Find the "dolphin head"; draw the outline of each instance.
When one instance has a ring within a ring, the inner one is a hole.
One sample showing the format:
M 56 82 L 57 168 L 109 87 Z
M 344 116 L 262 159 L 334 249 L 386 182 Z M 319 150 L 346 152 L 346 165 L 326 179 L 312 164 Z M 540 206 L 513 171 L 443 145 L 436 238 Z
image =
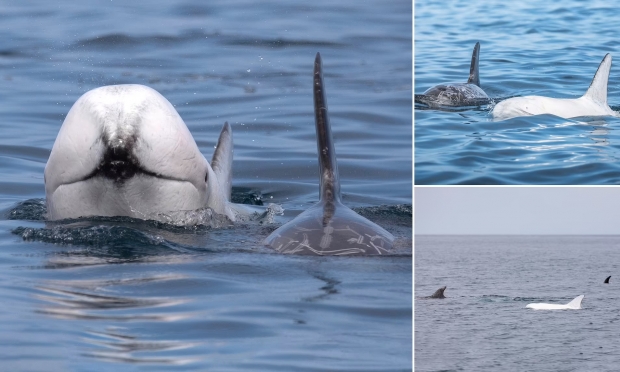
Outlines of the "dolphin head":
M 171 103 L 155 90 L 142 85 L 116 85 L 102 87 L 89 91 L 77 100 L 67 115 L 60 130 L 45 168 L 45 185 L 48 210 L 48 219 L 53 220 L 86 216 L 127 216 L 147 219 L 151 214 L 210 207 L 220 214 L 226 214 L 226 193 L 222 190 L 218 177 L 208 162 L 200 152 L 189 130 Z

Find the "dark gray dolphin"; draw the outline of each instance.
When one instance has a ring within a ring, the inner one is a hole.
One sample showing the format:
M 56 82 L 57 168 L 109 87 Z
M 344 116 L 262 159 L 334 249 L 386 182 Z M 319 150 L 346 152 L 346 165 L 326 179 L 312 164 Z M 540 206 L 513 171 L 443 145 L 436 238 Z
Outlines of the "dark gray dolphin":
M 446 290 L 447 286 L 443 286 L 434 292 L 434 294 L 430 296 L 424 296 L 416 297 L 419 299 L 442 299 L 446 298 L 444 295 L 444 291 Z
M 605 281 L 603 282 L 608 284 L 611 277 L 612 276 L 608 276 L 605 280 Z
M 478 41 L 474 48 L 471 61 L 470 74 L 467 83 L 450 83 L 437 85 L 428 89 L 421 95 L 415 94 L 415 102 L 424 104 L 432 108 L 470 106 L 479 106 L 488 104 L 490 100 L 486 93 L 480 88 L 479 69 L 479 58 L 480 44 Z
M 317 53 L 314 65 L 313 89 L 320 178 L 319 202 L 273 232 L 265 239 L 264 244 L 273 248 L 279 252 L 312 255 L 378 255 L 387 252 L 392 246 L 394 236 L 381 227 L 361 216 L 342 204 L 341 200 L 339 176 L 334 146 L 329 121 L 322 74 L 321 54 Z
M 441 299 L 445 298 L 444 293 L 444 292 L 447 287 L 448 286 L 445 286 L 440 288 L 432 295 L 425 298 L 436 298 Z

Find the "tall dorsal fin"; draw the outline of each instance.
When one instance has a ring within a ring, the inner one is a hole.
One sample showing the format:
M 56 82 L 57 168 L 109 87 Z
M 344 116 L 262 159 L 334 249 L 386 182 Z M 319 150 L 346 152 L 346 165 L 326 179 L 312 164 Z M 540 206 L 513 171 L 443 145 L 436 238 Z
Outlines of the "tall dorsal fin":
M 320 200 L 325 201 L 331 201 L 340 200 L 340 189 L 339 176 L 331 129 L 329 122 L 328 112 L 322 75 L 322 63 L 320 53 L 317 53 L 314 66 L 313 90 L 315 114 L 315 119 L 320 175 Z
M 467 82 L 469 84 L 474 84 L 480 87 L 479 70 L 479 58 L 480 44 L 478 41 L 475 45 L 472 55 L 469 78 Z
M 575 309 L 580 309 L 581 307 L 581 303 L 584 297 L 584 295 L 579 295 L 581 296 L 578 296 L 566 305 L 568 308 Z
M 231 127 L 228 122 L 225 122 L 220 134 L 217 145 L 212 158 L 211 166 L 217 178 L 220 187 L 226 196 L 229 202 L 231 197 L 232 173 L 233 151 L 233 140 Z
M 607 104 L 607 92 L 608 82 L 612 61 L 612 57 L 608 52 L 605 56 L 600 64 L 594 77 L 587 91 L 583 96 L 604 104 Z

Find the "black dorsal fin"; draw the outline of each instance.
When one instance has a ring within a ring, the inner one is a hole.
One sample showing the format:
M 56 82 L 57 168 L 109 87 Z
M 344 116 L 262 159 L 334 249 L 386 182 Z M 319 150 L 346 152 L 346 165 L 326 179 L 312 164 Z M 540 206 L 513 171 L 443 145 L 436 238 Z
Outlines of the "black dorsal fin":
M 608 276 L 605 280 L 605 281 L 603 282 L 608 284 L 611 277 L 612 276 Z
M 429 297 L 431 298 L 445 298 L 444 292 L 447 287 L 448 286 L 444 286 L 444 287 L 439 288 L 434 294 Z
M 333 140 L 328 115 L 328 111 L 325 96 L 325 89 L 322 74 L 322 63 L 320 53 L 317 53 L 314 65 L 313 91 L 314 101 L 318 156 L 320 173 L 320 200 L 329 202 L 340 201 L 340 189 L 339 176 Z
M 472 55 L 470 70 L 470 74 L 467 83 L 472 84 L 476 84 L 474 85 L 480 86 L 479 71 L 479 58 L 480 44 L 481 43 L 477 42 L 474 48 Z

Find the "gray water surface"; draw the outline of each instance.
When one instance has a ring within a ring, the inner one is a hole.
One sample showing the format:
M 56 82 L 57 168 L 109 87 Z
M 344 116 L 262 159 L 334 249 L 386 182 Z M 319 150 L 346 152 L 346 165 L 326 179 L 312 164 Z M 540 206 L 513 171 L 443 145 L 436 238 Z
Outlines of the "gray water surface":
M 619 272 L 620 266 L 620 236 L 416 236 L 415 257 L 415 371 L 591 371 L 615 371 L 620 357 L 616 346 L 620 340 L 617 329 L 620 318 Z M 581 310 L 534 310 L 524 307 L 529 303 L 543 303 L 565 304 L 581 294 L 585 295 Z M 447 285 L 444 299 L 420 299 Z M 602 283 L 608 275 L 612 276 L 609 284 Z

